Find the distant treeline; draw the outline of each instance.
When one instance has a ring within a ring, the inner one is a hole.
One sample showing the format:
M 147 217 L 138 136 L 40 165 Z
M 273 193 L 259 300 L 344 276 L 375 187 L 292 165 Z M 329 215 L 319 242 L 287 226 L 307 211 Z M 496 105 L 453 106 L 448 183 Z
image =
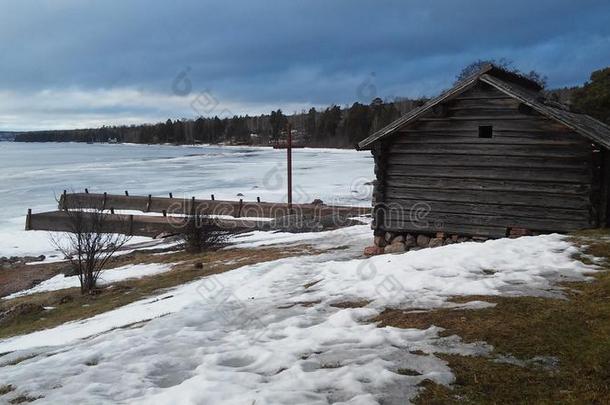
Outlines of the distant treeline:
M 273 111 L 269 115 L 222 117 L 173 120 L 155 124 L 105 127 L 94 129 L 64 130 L 29 132 L 18 134 L 14 140 L 24 142 L 106 142 L 111 141 L 149 144 L 166 143 L 178 144 L 217 143 L 266 145 L 285 139 L 287 123 L 291 123 L 295 143 L 305 146 L 330 147 L 351 147 L 370 134 L 388 124 L 410 110 L 424 103 L 424 99 L 416 100 L 402 99 L 391 102 L 384 102 L 380 98 L 376 98 L 369 104 L 354 103 L 351 107 L 344 108 L 334 105 L 320 111 L 313 108 L 306 112 L 286 116 L 281 110 Z M 588 114 L 610 125 L 610 67 L 592 73 L 589 81 L 579 87 L 551 90 L 546 92 L 551 99 L 568 105 L 575 111 Z M 457 78 L 479 69 L 482 64 L 496 61 L 477 61 L 465 68 Z M 531 72 L 526 76 L 544 85 L 544 77 L 535 72 Z M 504 61 L 504 66 L 511 66 Z
M 376 98 L 368 105 L 355 102 L 350 108 L 344 108 L 334 105 L 320 111 L 312 108 L 308 111 L 287 116 L 280 110 L 258 116 L 234 116 L 230 118 L 222 118 L 218 117 L 174 120 L 153 124 L 122 126 L 106 126 L 94 129 L 60 130 L 30 132 L 19 134 L 15 139 L 20 142 L 106 142 L 110 140 L 120 142 L 151 144 L 169 143 L 173 144 L 216 143 L 265 145 L 280 141 L 285 138 L 287 123 L 292 125 L 294 143 L 306 146 L 323 147 L 351 147 L 374 131 L 383 127 L 425 101 L 404 99 L 391 102 L 383 102 L 380 98 Z
M 17 133 L 13 132 L 8 132 L 0 131 L 0 141 L 13 141 L 17 135 Z

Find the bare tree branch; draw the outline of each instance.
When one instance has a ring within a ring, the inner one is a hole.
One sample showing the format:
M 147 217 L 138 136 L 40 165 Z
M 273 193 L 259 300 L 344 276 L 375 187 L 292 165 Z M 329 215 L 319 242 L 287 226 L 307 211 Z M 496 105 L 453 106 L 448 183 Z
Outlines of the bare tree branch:
M 62 233 L 60 237 L 51 234 L 50 237 L 53 244 L 69 261 L 80 282 L 82 294 L 91 294 L 95 291 L 99 277 L 106 267 L 110 259 L 132 238 L 128 235 L 130 226 L 119 216 L 112 216 L 105 213 L 103 207 L 95 208 L 84 208 L 94 206 L 85 201 L 80 200 L 80 203 L 72 202 L 68 208 L 64 208 L 70 228 L 70 232 Z

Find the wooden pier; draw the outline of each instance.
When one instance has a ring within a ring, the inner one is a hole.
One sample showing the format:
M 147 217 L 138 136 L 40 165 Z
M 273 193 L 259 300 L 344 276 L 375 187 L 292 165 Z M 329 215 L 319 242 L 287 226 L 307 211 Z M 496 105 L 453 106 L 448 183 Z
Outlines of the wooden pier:
M 172 235 L 182 233 L 187 225 L 187 217 L 171 216 L 166 217 L 160 216 L 113 214 L 104 214 L 104 226 L 108 232 L 125 234 L 135 236 L 157 237 L 161 235 Z M 29 213 L 26 222 L 26 230 L 38 230 L 62 232 L 73 232 L 73 223 L 66 211 L 54 211 L 39 213 Z M 243 232 L 265 228 L 268 221 L 257 221 L 234 219 L 216 219 L 215 222 L 220 228 L 237 232 Z M 92 219 L 95 214 L 89 214 L 85 212 L 81 214 L 85 221 Z
M 294 204 L 263 202 L 232 201 L 211 199 L 181 198 L 167 197 L 140 196 L 120 195 L 85 193 L 64 193 L 61 197 L 59 203 L 59 209 L 74 209 L 81 208 L 125 210 L 159 213 L 166 215 L 178 214 L 189 215 L 196 213 L 203 215 L 223 215 L 238 218 L 246 217 L 273 218 L 294 214 L 309 217 L 317 218 L 329 215 L 357 216 L 371 213 L 371 207 L 336 206 L 321 204 Z
M 104 210 L 104 225 L 108 232 L 126 234 L 136 236 L 157 237 L 161 235 L 181 234 L 184 230 L 189 216 L 194 215 L 211 216 L 220 228 L 237 232 L 245 232 L 255 230 L 269 230 L 282 228 L 267 218 L 277 219 L 293 215 L 305 218 L 316 219 L 335 215 L 342 217 L 360 216 L 371 213 L 371 207 L 332 206 L 321 204 L 294 204 L 261 202 L 231 201 L 216 200 L 213 196 L 209 200 L 190 198 L 158 197 L 146 196 L 130 196 L 128 192 L 123 195 L 84 193 L 64 193 L 59 200 L 59 211 L 33 213 L 30 209 L 26 218 L 25 229 L 64 232 L 73 232 L 73 225 L 67 210 Z M 116 210 L 138 211 L 157 215 L 144 215 L 115 213 Z M 82 212 L 84 220 L 93 220 L 95 213 Z M 245 219 L 243 218 L 266 218 L 268 220 Z

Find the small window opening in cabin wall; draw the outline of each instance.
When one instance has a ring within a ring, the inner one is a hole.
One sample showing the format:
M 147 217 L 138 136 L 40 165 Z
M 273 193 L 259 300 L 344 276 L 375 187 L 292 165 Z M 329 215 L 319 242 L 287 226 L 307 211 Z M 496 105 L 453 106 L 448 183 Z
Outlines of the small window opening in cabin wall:
M 493 126 L 479 126 L 479 138 L 492 138 L 493 134 Z

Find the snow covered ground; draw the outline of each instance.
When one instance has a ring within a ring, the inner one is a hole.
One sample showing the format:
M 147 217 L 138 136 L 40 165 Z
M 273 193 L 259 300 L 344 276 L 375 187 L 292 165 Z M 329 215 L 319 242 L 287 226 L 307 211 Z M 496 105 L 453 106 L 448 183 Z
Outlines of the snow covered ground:
M 587 273 L 595 270 L 571 258 L 577 250 L 560 235 L 551 235 L 460 244 L 365 259 L 359 258 L 363 247 L 370 242 L 370 227 L 363 225 L 317 234 L 300 234 L 301 242 L 321 247 L 330 244 L 347 248 L 321 254 L 287 258 L 248 266 L 173 288 L 158 296 L 139 301 L 92 318 L 0 341 L 0 352 L 13 352 L 0 357 L 0 381 L 18 388 L 5 396 L 6 400 L 21 394 L 44 397 L 44 403 L 241 404 L 402 404 L 418 392 L 416 384 L 427 378 L 447 385 L 454 379 L 450 369 L 433 352 L 479 354 L 490 351 L 486 344 L 464 344 L 457 336 L 439 338 L 436 326 L 426 330 L 381 328 L 366 321 L 386 307 L 429 308 L 457 305 L 447 303 L 447 298 L 454 295 L 558 294 L 552 283 L 558 280 L 585 279 Z M 367 300 L 371 303 L 361 308 L 336 308 L 332 303 Z M 245 237 L 243 243 L 259 244 L 270 242 L 266 235 L 255 233 Z M 396 373 L 399 368 L 413 369 L 422 375 L 409 376 Z M 25 359 L 17 364 L 8 365 L 18 359 Z
M 153 275 L 169 271 L 173 265 L 167 264 L 137 264 L 133 265 L 129 265 L 107 270 L 100 274 L 98 285 L 106 285 L 115 282 L 130 279 L 135 279 Z M 2 298 L 4 300 L 42 292 L 59 290 L 63 289 L 80 287 L 79 276 L 66 276 L 62 274 L 57 275 L 44 281 L 32 288 L 14 293 Z

